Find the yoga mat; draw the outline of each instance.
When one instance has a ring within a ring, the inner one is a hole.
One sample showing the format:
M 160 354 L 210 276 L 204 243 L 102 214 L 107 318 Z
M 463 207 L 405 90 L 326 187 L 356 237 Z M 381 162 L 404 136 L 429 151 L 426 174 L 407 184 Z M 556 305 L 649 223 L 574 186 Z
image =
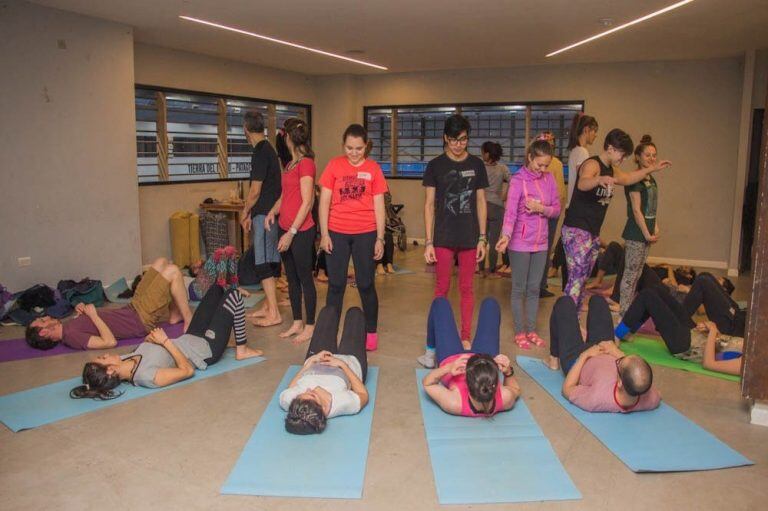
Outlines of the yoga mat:
M 513 409 L 487 419 L 455 416 L 445 413 L 426 394 L 421 383 L 429 369 L 416 369 L 417 385 L 439 504 L 466 504 L 499 503 L 579 499 L 581 496 L 555 454 L 549 442 L 530 413 L 524 401 L 518 400 Z
M 406 268 L 402 267 L 398 265 L 393 265 L 394 273 L 390 273 L 387 275 L 399 275 L 414 274 L 415 272 Z
M 362 495 L 379 368 L 369 367 L 366 384 L 369 394 L 369 403 L 359 414 L 329 419 L 326 430 L 319 435 L 293 435 L 285 431 L 284 425 L 285 413 L 279 406 L 279 393 L 287 387 L 300 366 L 290 366 L 285 374 L 252 434 L 235 466 L 221 489 L 222 494 L 295 497 L 336 498 L 361 499 Z
M 621 349 L 627 354 L 635 354 L 642 357 L 651 364 L 659 365 L 714 377 L 730 381 L 739 382 L 741 378 L 738 376 L 721 373 L 704 369 L 700 363 L 678 359 L 669 352 L 663 341 L 640 337 L 636 335 L 627 342 L 622 342 Z
M 25 338 L 0 341 L 0 362 L 5 362 L 51 356 L 69 354 L 83 351 L 70 348 L 66 346 L 62 343 L 58 343 L 55 347 L 49 350 L 40 350 L 32 348 L 27 344 Z M 160 325 L 166 332 L 170 338 L 175 338 L 179 336 L 183 333 L 183 323 L 179 323 L 172 325 L 164 323 Z M 145 337 L 137 337 L 118 340 L 117 347 L 135 345 L 141 343 Z
M 628 467 L 635 472 L 664 472 L 709 470 L 749 465 L 753 463 L 674 409 L 662 402 L 658 409 L 624 414 L 616 413 L 592 413 L 584 411 L 568 402 L 561 393 L 564 377 L 561 371 L 552 371 L 538 359 L 518 355 L 517 362 L 531 377 Z
M 196 371 L 193 377 L 167 387 L 151 389 L 124 383 L 117 389 L 124 393 L 116 399 L 104 401 L 89 399 L 73 399 L 69 397 L 70 390 L 82 383 L 82 378 L 78 377 L 7 395 L 0 397 L 0 420 L 10 429 L 15 432 L 44 425 L 116 405 L 129 400 L 144 397 L 162 391 L 219 375 L 226 372 L 255 364 L 262 361 L 264 357 L 256 357 L 242 361 L 235 361 L 234 349 L 228 349 L 219 362 L 202 371 Z
M 120 278 L 105 289 L 105 295 L 110 302 L 127 304 L 132 300 L 129 298 L 119 298 L 118 295 L 129 288 L 125 278 Z M 261 290 L 261 284 L 247 286 L 239 286 L 252 293 L 249 297 L 244 297 L 244 304 L 246 309 L 254 307 L 264 299 L 264 294 L 255 294 L 255 292 Z M 190 307 L 195 307 L 201 302 L 196 300 L 190 300 Z M 185 284 L 188 289 L 189 284 L 186 279 L 193 280 L 190 278 L 185 278 Z

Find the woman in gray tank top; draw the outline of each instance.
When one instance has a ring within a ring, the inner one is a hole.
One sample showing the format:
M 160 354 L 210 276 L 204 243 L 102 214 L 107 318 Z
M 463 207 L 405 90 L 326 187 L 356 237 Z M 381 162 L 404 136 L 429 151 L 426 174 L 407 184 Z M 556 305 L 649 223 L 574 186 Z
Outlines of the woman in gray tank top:
M 203 370 L 219 361 L 226 349 L 231 333 L 234 328 L 236 345 L 236 358 L 240 360 L 262 355 L 261 351 L 248 348 L 245 330 L 244 304 L 240 292 L 235 289 L 226 290 L 218 285 L 213 285 L 206 294 L 194 314 L 185 334 L 172 341 L 161 328 L 154 329 L 134 351 L 126 355 L 104 354 L 85 364 L 83 372 L 83 385 L 73 388 L 69 395 L 73 398 L 113 399 L 121 395 L 114 390 L 124 381 L 140 386 L 154 388 L 166 386 L 192 377 L 196 369 Z

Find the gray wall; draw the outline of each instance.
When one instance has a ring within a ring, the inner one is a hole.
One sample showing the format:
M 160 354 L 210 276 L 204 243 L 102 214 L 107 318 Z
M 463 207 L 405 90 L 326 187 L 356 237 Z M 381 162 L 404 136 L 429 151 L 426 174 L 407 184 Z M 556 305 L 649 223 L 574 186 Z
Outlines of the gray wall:
M 133 79 L 133 52 L 132 33 L 128 27 L 11 0 L 4 3 L 0 23 L 0 62 L 4 63 L 0 81 L 0 170 L 2 177 L 0 198 L 0 282 L 14 290 L 39 282 L 55 285 L 59 279 L 89 276 L 106 280 L 136 271 L 140 264 Z M 32 266 L 21 268 L 17 266 L 17 258 L 31 256 Z

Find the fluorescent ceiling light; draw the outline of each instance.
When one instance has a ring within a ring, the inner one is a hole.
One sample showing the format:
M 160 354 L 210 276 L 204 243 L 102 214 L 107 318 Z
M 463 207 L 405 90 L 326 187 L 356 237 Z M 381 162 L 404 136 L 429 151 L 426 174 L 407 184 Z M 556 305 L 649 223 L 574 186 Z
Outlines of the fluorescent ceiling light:
M 192 17 L 180 15 L 179 18 L 190 21 L 241 34 L 276 43 L 339 59 L 363 65 L 382 70 L 388 70 L 388 68 L 383 66 L 348 57 L 286 41 L 263 35 L 220 24 Z
M 546 55 L 546 57 L 550 57 L 603 37 L 631 26 L 637 24 L 685 5 L 694 1 L 695 0 L 683 0 L 667 7 L 631 21 L 622 25 L 610 29 L 573 44 L 553 52 Z

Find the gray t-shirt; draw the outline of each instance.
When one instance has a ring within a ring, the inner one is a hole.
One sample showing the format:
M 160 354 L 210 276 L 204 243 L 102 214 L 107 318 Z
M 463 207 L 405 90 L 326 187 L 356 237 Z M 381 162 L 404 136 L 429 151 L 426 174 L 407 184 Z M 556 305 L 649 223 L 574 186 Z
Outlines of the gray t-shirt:
M 121 356 L 125 359 L 140 355 L 140 359 L 133 376 L 133 384 L 156 389 L 157 385 L 153 381 L 158 368 L 175 368 L 176 364 L 173 358 L 166 348 L 149 342 L 143 342 L 131 353 Z M 203 370 L 207 368 L 206 359 L 210 358 L 212 354 L 209 343 L 203 338 L 189 334 L 185 334 L 171 341 L 190 361 L 198 369 Z
M 503 187 L 505 182 L 508 182 L 510 173 L 509 168 L 505 165 L 497 162 L 496 164 L 492 165 L 485 164 L 489 185 L 486 191 L 486 201 L 502 207 L 504 207 Z

